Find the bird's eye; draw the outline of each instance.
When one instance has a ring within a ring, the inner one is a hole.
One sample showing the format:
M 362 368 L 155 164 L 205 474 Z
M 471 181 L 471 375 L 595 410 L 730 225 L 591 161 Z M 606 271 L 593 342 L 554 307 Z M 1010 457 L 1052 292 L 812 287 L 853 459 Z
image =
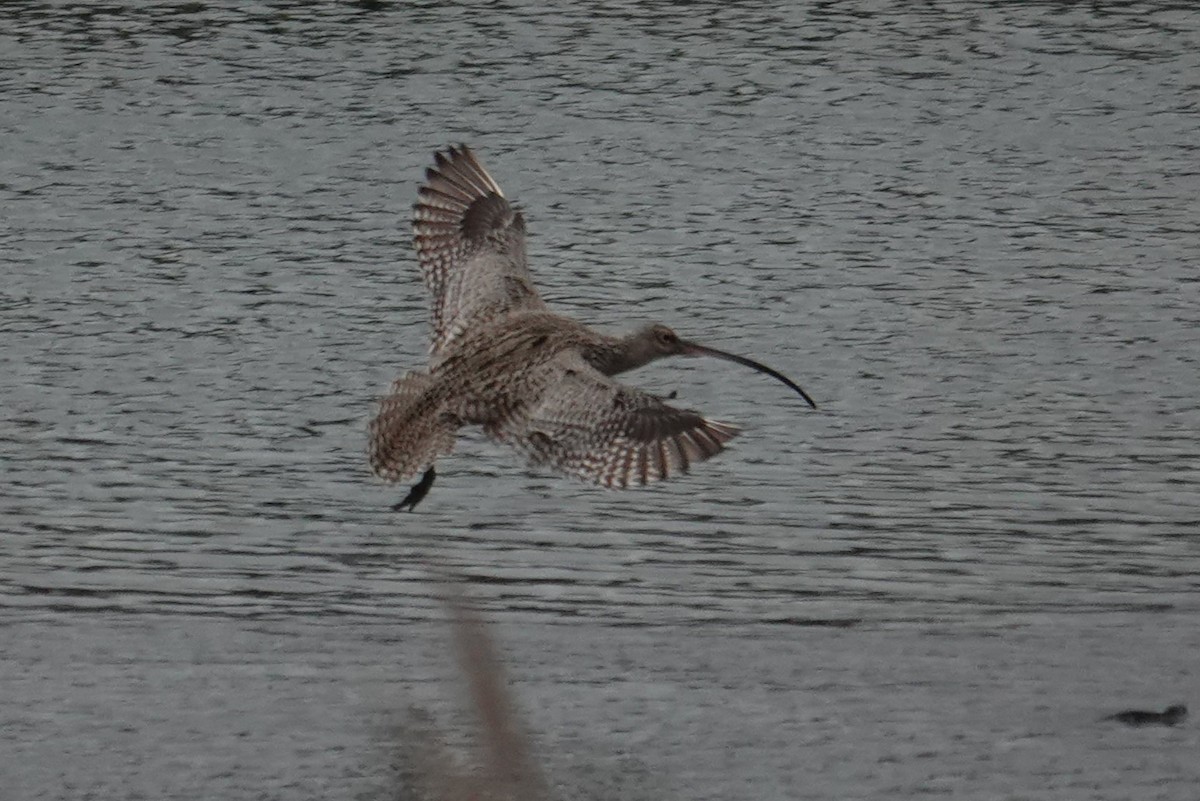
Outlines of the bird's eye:
M 671 331 L 667 329 L 662 329 L 657 332 L 657 338 L 661 343 L 668 344 L 675 342 L 677 340 L 677 336 Z

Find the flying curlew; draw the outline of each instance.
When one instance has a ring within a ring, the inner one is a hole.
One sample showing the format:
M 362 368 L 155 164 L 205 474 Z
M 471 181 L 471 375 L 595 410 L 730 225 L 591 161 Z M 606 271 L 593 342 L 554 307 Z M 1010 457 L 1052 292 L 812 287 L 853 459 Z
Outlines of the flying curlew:
M 414 207 L 414 241 L 424 282 L 432 295 L 432 341 L 428 371 L 408 373 L 393 383 L 370 426 L 369 458 L 374 472 L 389 482 L 399 482 L 425 469 L 421 479 L 394 509 L 411 509 L 425 497 L 435 478 L 434 460 L 452 450 L 459 427 L 478 424 L 491 439 L 516 447 L 534 464 L 546 466 L 609 487 L 625 487 L 667 478 L 717 454 L 740 429 L 664 403 L 661 398 L 613 381 L 610 377 L 668 356 L 711 356 L 744 365 L 783 382 L 815 409 L 815 403 L 799 386 L 781 373 L 750 359 L 684 340 L 664 324 L 649 325 L 622 337 L 596 333 L 573 319 L 551 312 L 534 287 L 526 258 L 524 220 L 471 150 L 463 144 L 436 155 Z

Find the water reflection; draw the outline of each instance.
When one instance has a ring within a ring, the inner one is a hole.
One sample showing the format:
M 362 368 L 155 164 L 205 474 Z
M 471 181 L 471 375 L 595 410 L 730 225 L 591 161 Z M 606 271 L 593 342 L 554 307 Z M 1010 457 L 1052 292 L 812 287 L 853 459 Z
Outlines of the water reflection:
M 469 766 L 461 766 L 428 714 L 421 713 L 410 727 L 399 732 L 401 775 L 417 788 L 415 797 L 432 801 L 460 801 L 465 798 L 509 799 L 527 801 L 551 798 L 551 793 L 532 750 L 528 735 L 519 721 L 515 703 L 507 686 L 503 668 L 484 621 L 465 596 L 460 578 L 447 578 L 442 585 L 449 617 L 464 694 L 475 722 L 474 753 Z

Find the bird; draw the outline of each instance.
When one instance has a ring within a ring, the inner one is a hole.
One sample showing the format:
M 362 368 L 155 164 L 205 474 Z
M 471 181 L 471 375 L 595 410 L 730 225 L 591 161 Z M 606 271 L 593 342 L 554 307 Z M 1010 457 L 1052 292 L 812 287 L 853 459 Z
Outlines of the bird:
M 1160 712 L 1144 710 L 1127 710 L 1107 716 L 1102 720 L 1110 720 L 1137 727 L 1149 725 L 1164 725 L 1173 726 L 1183 721 L 1188 715 L 1187 705 L 1173 705 Z
M 413 240 L 424 285 L 431 295 L 432 338 L 427 369 L 408 372 L 392 382 L 369 425 L 368 459 L 375 474 L 391 484 L 424 473 L 394 510 L 412 510 L 428 493 L 436 476 L 436 459 L 452 452 L 460 428 L 479 425 L 489 438 L 517 449 L 532 465 L 546 467 L 609 488 L 624 488 L 667 479 L 719 453 L 741 428 L 668 403 L 663 398 L 616 381 L 613 377 L 669 356 L 709 356 L 743 365 L 782 382 L 815 409 L 813 398 L 791 379 L 758 361 L 684 339 L 664 323 L 647 324 L 621 336 L 600 333 L 567 316 L 552 311 L 537 291 L 527 261 L 525 220 L 470 147 L 464 144 L 436 152 L 413 209 Z

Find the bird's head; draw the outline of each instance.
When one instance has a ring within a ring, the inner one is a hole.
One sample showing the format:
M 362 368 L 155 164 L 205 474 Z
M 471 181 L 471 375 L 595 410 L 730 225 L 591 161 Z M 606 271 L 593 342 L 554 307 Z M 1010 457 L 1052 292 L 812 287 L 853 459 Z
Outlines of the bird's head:
M 639 333 L 639 338 L 642 342 L 645 349 L 654 358 L 677 355 L 690 355 L 686 343 L 668 326 L 658 323 L 646 325 Z
M 807 393 L 790 379 L 773 369 L 753 360 L 681 338 L 670 327 L 657 323 L 653 323 L 641 328 L 628 340 L 631 366 L 640 366 L 660 358 L 677 355 L 692 356 L 707 356 L 737 363 L 768 375 L 780 381 L 796 392 L 812 407 L 816 409 L 816 404 Z

